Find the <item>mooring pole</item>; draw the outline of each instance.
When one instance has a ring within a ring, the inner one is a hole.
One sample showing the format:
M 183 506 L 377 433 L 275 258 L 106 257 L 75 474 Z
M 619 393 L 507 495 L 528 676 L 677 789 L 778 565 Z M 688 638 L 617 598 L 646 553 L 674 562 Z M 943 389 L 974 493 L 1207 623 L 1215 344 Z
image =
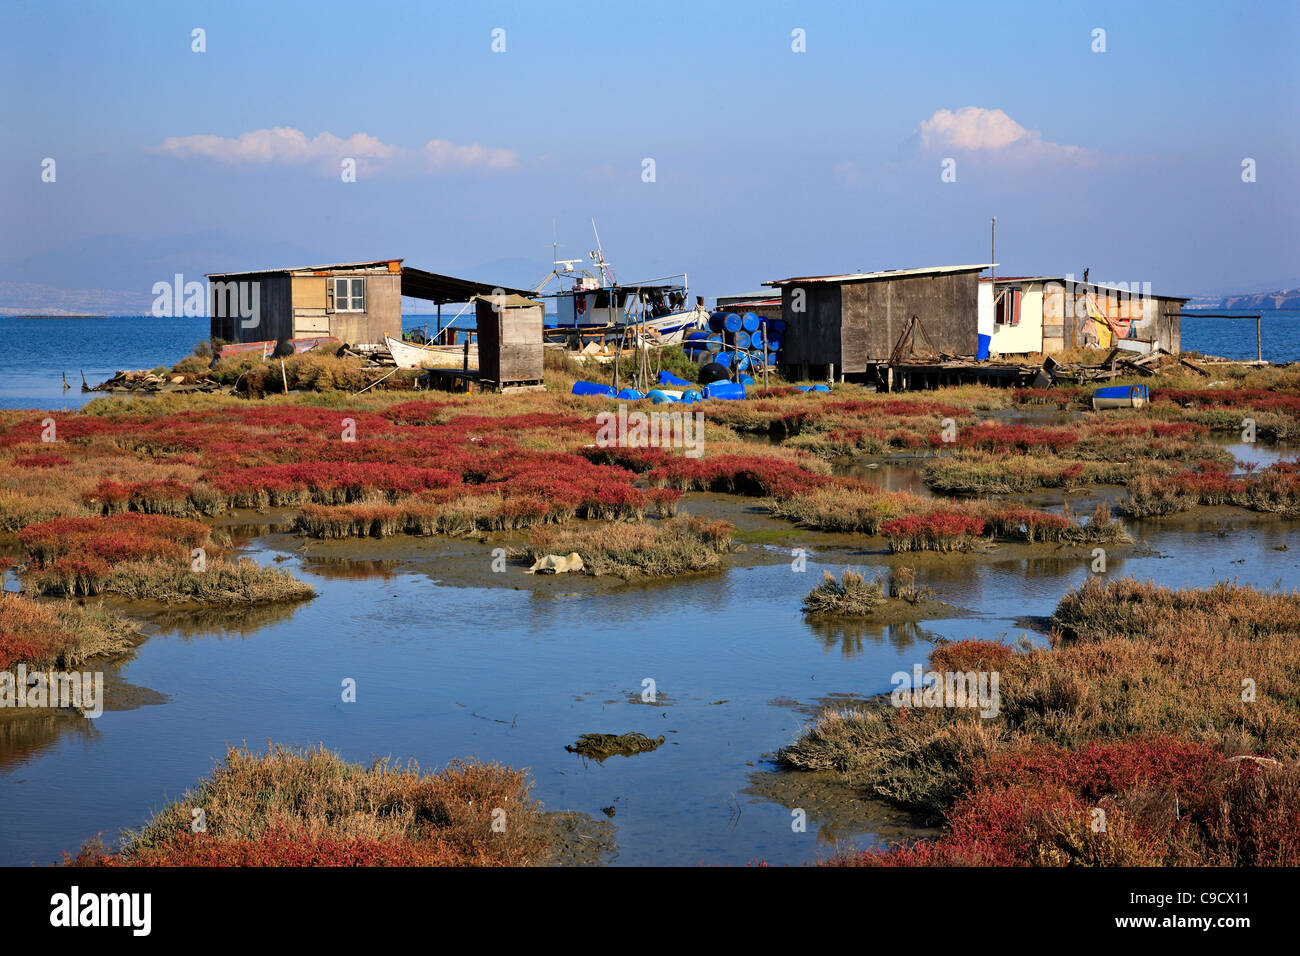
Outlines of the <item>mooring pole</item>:
M 1262 347 L 1261 324 L 1261 314 L 1256 314 L 1256 321 L 1257 343 L 1257 357 L 1258 361 L 1262 362 Z

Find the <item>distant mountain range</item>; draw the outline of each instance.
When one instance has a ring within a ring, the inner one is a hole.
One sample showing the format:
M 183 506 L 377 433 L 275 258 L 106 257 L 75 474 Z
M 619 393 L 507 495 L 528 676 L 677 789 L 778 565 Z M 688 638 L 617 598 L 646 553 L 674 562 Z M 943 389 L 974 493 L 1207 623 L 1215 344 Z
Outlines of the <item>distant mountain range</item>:
M 157 281 L 172 283 L 177 273 L 187 281 L 204 281 L 204 273 L 302 266 L 342 261 L 357 261 L 372 256 L 402 255 L 403 250 L 374 249 L 354 255 L 271 242 L 248 242 L 216 230 L 152 241 L 110 235 L 78 241 L 53 250 L 0 260 L 0 314 L 75 315 L 147 315 L 155 298 L 151 290 Z M 440 262 L 426 262 L 414 257 L 408 264 L 431 271 L 523 289 L 533 289 L 551 269 L 546 263 L 523 258 L 507 258 L 472 266 L 451 268 Z M 433 304 L 411 299 L 403 305 L 407 312 L 434 311 Z
M 272 241 L 240 239 L 217 229 L 183 236 L 144 240 L 119 236 L 101 236 L 70 242 L 59 248 L 0 259 L 0 314 L 77 315 L 147 315 L 154 300 L 153 284 L 160 281 L 171 282 L 178 272 L 188 281 L 203 281 L 204 273 L 301 266 L 412 252 L 399 249 L 335 250 L 331 253 L 314 248 Z M 421 260 L 418 251 L 407 263 L 431 271 L 523 289 L 533 289 L 552 268 L 544 261 L 521 257 L 502 258 L 472 266 Z M 1257 310 L 1300 309 L 1300 282 L 1293 278 L 1268 284 L 1277 291 L 1245 292 L 1228 288 L 1206 289 L 1187 303 L 1186 310 Z M 408 299 L 403 306 L 405 312 L 433 311 L 432 304 Z
M 1191 300 L 1185 305 L 1185 311 L 1222 309 L 1227 310 L 1300 310 L 1300 288 L 1291 288 L 1268 292 L 1248 293 L 1232 295 L 1199 297 Z

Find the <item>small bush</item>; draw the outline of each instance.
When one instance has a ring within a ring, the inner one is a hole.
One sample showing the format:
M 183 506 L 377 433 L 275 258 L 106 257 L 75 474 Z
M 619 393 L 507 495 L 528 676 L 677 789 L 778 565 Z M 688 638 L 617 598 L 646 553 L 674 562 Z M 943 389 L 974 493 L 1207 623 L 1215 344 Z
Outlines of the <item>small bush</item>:
M 867 581 L 863 575 L 850 569 L 845 569 L 838 580 L 828 572 L 824 575 L 824 580 L 805 596 L 803 603 L 804 613 L 817 616 L 856 617 L 868 616 L 882 604 L 885 598 L 883 585 L 877 580 Z

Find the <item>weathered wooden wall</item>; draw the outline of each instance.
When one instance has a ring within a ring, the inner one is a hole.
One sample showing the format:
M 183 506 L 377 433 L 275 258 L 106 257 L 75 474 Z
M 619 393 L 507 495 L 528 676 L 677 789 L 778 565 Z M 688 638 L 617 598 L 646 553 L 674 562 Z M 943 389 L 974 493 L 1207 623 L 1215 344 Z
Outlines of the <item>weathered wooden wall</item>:
M 782 290 L 782 317 L 787 324 L 782 345 L 782 363 L 789 365 L 822 365 L 833 363 L 840 367 L 841 339 L 841 307 L 840 286 L 828 283 L 810 283 L 802 286 L 785 286 Z
M 288 275 L 247 274 L 230 276 L 211 280 L 209 289 L 210 336 L 230 343 L 268 341 L 292 337 L 293 326 L 290 284 Z M 237 312 L 239 305 L 239 293 L 225 298 L 227 303 L 234 303 L 231 307 L 219 300 L 223 298 L 220 282 L 238 288 L 241 283 L 248 283 L 249 293 L 256 296 L 259 306 L 256 325 L 245 327 L 245 320 Z
M 401 274 L 383 270 L 329 271 L 328 277 L 366 277 L 366 312 L 330 312 L 329 317 L 329 333 L 345 343 L 357 345 L 366 344 L 382 345 L 386 335 L 401 340 Z
M 480 299 L 476 304 L 478 362 L 481 379 L 505 387 L 515 383 L 540 382 L 543 376 L 543 304 L 507 305 L 497 310 L 490 299 Z
M 1162 299 L 1158 299 L 1159 305 L 1158 331 L 1156 342 L 1162 348 L 1171 353 L 1179 353 L 1181 349 L 1181 314 L 1182 302 L 1175 299 Z
M 294 326 L 294 337 L 305 337 L 330 335 L 330 316 L 327 310 L 327 290 L 328 276 L 292 276 L 291 281 L 293 300 Z
M 974 355 L 978 346 L 978 272 L 969 272 L 874 279 L 840 285 L 842 299 L 841 348 L 837 371 L 851 374 L 865 371 L 868 363 L 887 360 L 911 317 L 918 315 L 936 350 L 956 355 Z M 924 340 L 918 335 L 917 348 L 924 348 Z
M 209 288 L 210 334 L 227 342 L 273 341 L 318 335 L 332 335 L 349 344 L 382 344 L 385 335 L 401 338 L 401 274 L 388 271 L 340 270 L 308 275 L 290 275 L 286 273 L 232 275 L 212 280 Z M 260 306 L 259 320 L 256 326 L 245 327 L 239 315 L 222 314 L 218 282 L 254 284 Z M 327 284 L 332 277 L 362 277 L 366 279 L 366 310 L 362 312 L 334 312 L 328 306 Z

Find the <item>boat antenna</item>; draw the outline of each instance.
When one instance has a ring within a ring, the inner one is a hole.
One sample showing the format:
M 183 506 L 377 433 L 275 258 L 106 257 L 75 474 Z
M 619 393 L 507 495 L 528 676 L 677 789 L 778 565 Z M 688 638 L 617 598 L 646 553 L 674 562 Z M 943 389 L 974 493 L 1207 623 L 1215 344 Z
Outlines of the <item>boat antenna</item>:
M 603 255 L 603 250 L 594 218 L 592 220 L 593 232 L 595 236 L 597 245 L 597 251 L 593 256 L 596 260 L 609 285 L 614 285 L 616 282 L 612 267 L 606 261 Z

